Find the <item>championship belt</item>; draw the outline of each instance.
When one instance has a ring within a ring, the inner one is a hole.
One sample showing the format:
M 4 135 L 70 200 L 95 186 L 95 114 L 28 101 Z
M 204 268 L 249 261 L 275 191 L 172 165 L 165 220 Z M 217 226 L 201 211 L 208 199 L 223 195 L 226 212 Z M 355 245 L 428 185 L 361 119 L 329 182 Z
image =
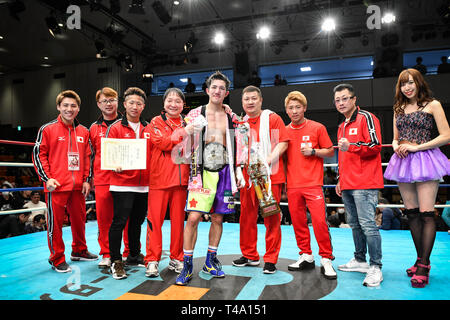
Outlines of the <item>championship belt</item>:
M 214 142 L 206 144 L 204 149 L 203 156 L 203 167 L 207 170 L 213 172 L 218 172 L 222 170 L 226 165 L 228 163 L 227 158 L 227 152 L 225 147 L 220 143 Z
M 259 201 L 260 213 L 263 218 L 277 214 L 281 212 L 279 205 L 273 196 L 270 187 L 270 182 L 268 178 L 268 174 L 266 168 L 262 162 L 258 161 L 258 162 L 248 165 L 248 173 L 252 181 L 257 197 Z

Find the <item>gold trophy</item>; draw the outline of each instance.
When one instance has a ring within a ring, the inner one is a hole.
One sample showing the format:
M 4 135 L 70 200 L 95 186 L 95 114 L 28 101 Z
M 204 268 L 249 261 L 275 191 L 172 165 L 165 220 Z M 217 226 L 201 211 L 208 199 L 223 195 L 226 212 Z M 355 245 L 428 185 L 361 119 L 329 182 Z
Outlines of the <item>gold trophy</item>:
M 258 162 L 253 163 L 248 166 L 248 172 L 254 186 L 257 197 L 259 201 L 260 213 L 263 218 L 277 214 L 281 212 L 279 205 L 274 198 L 272 194 L 271 189 L 270 182 L 268 178 L 268 173 L 265 166 L 261 161 L 256 161 Z

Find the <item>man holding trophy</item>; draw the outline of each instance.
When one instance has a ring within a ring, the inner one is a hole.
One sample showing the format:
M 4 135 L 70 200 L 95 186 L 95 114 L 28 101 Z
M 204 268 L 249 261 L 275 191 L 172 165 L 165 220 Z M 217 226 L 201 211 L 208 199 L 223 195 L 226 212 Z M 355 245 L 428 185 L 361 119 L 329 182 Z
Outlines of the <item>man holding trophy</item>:
M 237 168 L 238 185 L 240 192 L 241 209 L 240 220 L 240 245 L 242 257 L 233 261 L 233 265 L 238 267 L 259 265 L 259 255 L 257 249 L 257 227 L 258 211 L 263 216 L 266 229 L 266 252 L 264 256 L 264 265 L 263 272 L 271 274 L 276 272 L 276 266 L 281 245 L 280 210 L 279 205 L 283 185 L 285 181 L 284 165 L 281 156 L 287 149 L 289 140 L 283 120 L 275 113 L 269 110 L 262 110 L 262 95 L 259 87 L 249 86 L 242 91 L 242 104 L 246 115 L 244 119 L 248 125 L 248 146 L 242 146 L 245 135 L 241 135 L 244 125 L 242 123 L 237 131 L 237 142 L 238 157 L 237 164 L 241 166 L 243 174 L 239 173 L 241 169 Z M 247 156 L 238 152 L 243 150 L 248 150 Z

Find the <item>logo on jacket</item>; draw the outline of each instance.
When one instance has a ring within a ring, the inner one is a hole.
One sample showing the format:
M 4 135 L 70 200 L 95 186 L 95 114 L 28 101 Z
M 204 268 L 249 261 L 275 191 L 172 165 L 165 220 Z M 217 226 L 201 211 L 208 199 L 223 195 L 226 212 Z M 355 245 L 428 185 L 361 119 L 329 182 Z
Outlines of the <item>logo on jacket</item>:
M 146 132 L 143 133 L 144 137 L 144 138 L 149 139 L 150 139 L 150 133 Z
M 357 128 L 350 128 L 349 133 L 349 135 L 357 135 Z
M 77 142 L 84 143 L 84 137 L 78 136 L 77 137 Z
M 58 136 L 58 141 L 65 141 L 65 136 L 60 136 L 59 138 Z

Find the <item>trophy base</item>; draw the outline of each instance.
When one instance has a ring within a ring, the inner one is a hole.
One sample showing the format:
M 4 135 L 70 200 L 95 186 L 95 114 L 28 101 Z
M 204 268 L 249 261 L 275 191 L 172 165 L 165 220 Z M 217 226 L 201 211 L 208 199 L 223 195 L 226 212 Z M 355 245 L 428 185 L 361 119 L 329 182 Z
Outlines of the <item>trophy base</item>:
M 277 214 L 281 212 L 281 210 L 278 203 L 275 203 L 277 202 L 262 206 L 260 204 L 260 213 L 263 218 L 264 218 Z

